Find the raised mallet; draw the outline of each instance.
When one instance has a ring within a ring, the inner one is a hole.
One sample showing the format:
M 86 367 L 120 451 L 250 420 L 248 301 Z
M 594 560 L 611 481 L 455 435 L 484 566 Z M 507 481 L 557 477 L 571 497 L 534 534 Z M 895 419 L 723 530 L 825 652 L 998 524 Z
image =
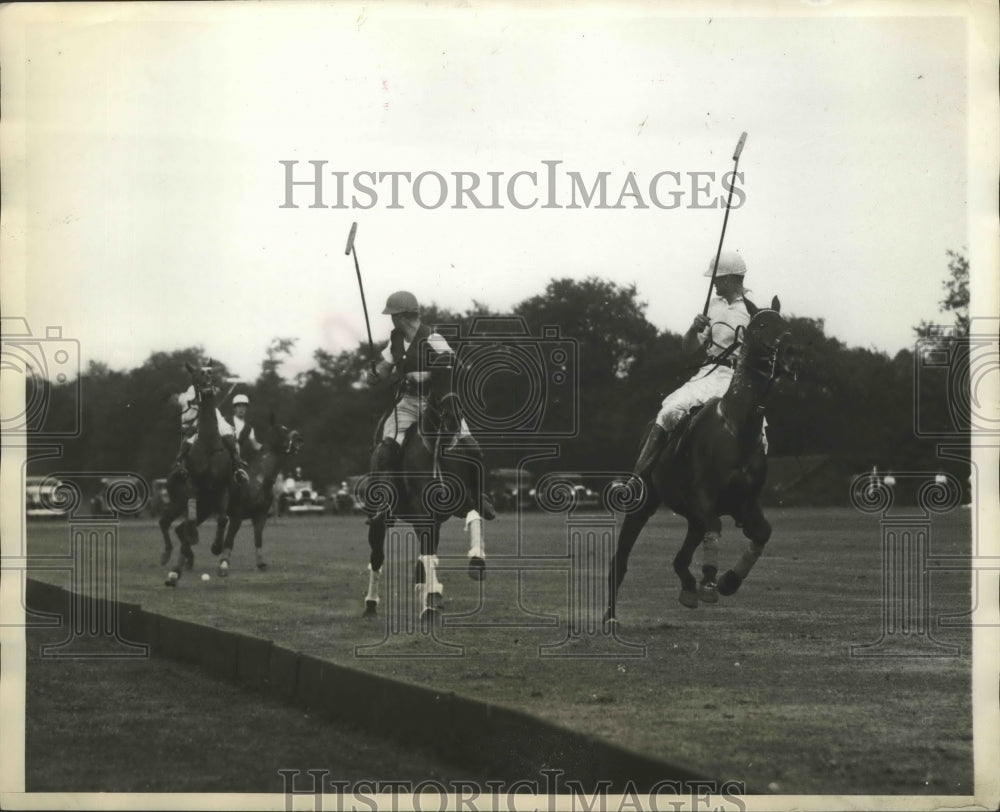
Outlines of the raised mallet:
M 712 275 L 705 304 L 703 310 L 703 315 L 707 315 L 722 249 L 730 208 L 739 160 L 744 145 L 747 137 L 747 133 L 743 132 L 740 137 L 733 156 L 734 163 L 733 176 L 733 183 L 731 184 L 727 201 L 723 224 L 717 251 L 714 262 Z
M 352 255 L 356 271 L 363 308 L 366 327 L 370 350 L 372 355 L 372 371 L 376 371 L 375 351 L 371 331 L 362 279 L 358 260 L 355 247 L 355 240 L 358 223 L 353 221 L 349 234 L 345 250 L 345 255 Z

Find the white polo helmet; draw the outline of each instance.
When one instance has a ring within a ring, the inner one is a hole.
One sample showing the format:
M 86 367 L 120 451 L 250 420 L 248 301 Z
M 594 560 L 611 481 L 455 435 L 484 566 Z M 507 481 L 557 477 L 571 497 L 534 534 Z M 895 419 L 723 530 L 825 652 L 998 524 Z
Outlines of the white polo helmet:
M 244 405 L 249 405 L 249 399 L 247 395 L 243 394 L 239 394 L 234 397 L 232 402 L 234 406 L 243 404 Z
M 718 268 L 716 274 L 716 278 L 724 276 L 744 276 L 747 271 L 745 262 L 738 252 L 734 251 L 723 251 L 719 257 Z M 708 268 L 704 275 L 706 277 L 712 277 L 715 260 L 714 256 L 709 261 Z

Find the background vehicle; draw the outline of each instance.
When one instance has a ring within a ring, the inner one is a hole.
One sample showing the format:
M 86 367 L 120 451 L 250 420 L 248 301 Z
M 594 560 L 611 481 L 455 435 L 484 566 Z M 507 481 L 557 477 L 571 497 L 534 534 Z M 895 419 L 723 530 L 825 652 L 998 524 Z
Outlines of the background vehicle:
M 500 511 L 514 510 L 520 507 L 524 509 L 534 507 L 533 490 L 537 478 L 533 473 L 515 468 L 500 468 L 489 472 L 487 479 L 487 491 L 496 509 Z
M 327 504 L 328 512 L 342 514 L 361 513 L 365 509 L 362 499 L 355 493 L 357 484 L 365 475 L 354 475 L 341 482 L 338 486 L 331 486 L 328 492 L 328 499 Z
M 285 480 L 283 491 L 279 498 L 279 515 L 321 514 L 325 511 L 326 497 L 315 489 L 311 480 L 307 480 L 290 477 Z
M 563 487 L 563 483 L 567 483 L 574 491 L 573 509 L 578 509 L 585 507 L 594 507 L 601 504 L 601 495 L 586 485 L 581 474 L 571 473 L 557 473 L 555 481 L 560 483 L 559 487 Z M 537 499 L 536 488 L 532 487 L 528 494 L 532 502 L 533 506 L 537 507 Z
M 61 518 L 66 516 L 68 512 L 66 508 L 60 507 L 60 502 L 55 493 L 63 484 L 58 478 L 43 476 L 27 476 L 25 482 L 25 492 L 26 514 L 27 518 Z

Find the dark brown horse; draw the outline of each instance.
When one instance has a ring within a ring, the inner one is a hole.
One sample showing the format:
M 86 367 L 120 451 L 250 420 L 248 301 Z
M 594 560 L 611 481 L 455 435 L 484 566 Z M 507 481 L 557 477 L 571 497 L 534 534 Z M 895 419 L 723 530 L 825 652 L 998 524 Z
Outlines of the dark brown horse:
M 372 472 L 357 486 L 369 514 L 370 576 L 365 611 L 366 617 L 375 615 L 379 597 L 378 588 L 385 556 L 385 536 L 388 522 L 402 521 L 410 523 L 419 539 L 420 549 L 415 569 L 415 580 L 420 596 L 421 616 L 425 622 L 435 618 L 443 606 L 443 587 L 437 576 L 437 553 L 441 525 L 452 516 L 463 519 L 470 538 L 468 569 L 471 579 L 480 580 L 485 576 L 485 544 L 483 526 L 482 486 L 485 474 L 480 449 L 472 438 L 461 436 L 462 416 L 457 396 L 441 378 L 435 378 L 436 386 L 422 415 L 419 430 L 414 426 L 404 439 L 399 472 L 377 471 L 377 453 L 373 454 Z
M 253 525 L 256 565 L 259 570 L 264 570 L 267 566 L 262 554 L 263 532 L 274 498 L 274 484 L 287 459 L 298 452 L 303 442 L 300 433 L 277 423 L 273 413 L 270 418 L 270 427 L 260 450 L 249 462 L 249 482 L 246 487 L 234 487 L 229 500 L 228 513 L 228 526 L 223 540 L 217 536 L 211 548 L 212 555 L 221 555 L 218 567 L 218 576 L 227 577 L 235 537 L 245 519 L 250 519 Z
M 224 531 L 231 489 L 236 487 L 233 480 L 234 468 L 232 459 L 222 442 L 216 415 L 216 393 L 211 364 L 198 368 L 186 362 L 185 366 L 191 376 L 198 406 L 197 437 L 187 457 L 187 475 L 175 474 L 168 479 L 169 507 L 158 522 L 164 540 L 165 554 L 169 561 L 172 548 L 169 530 L 173 522 L 182 515 L 186 514 L 175 530 L 180 545 L 165 582 L 165 586 L 176 586 L 183 569 L 190 569 L 193 564 L 193 546 L 198 543 L 198 526 L 213 514 L 219 517 L 216 529 L 216 541 L 221 540 Z
M 730 386 L 722 398 L 714 398 L 679 424 L 646 479 L 632 479 L 629 485 L 636 497 L 635 506 L 623 520 L 608 577 L 609 599 L 605 620 L 615 621 L 617 591 L 626 574 L 629 555 L 643 527 L 662 503 L 688 520 L 688 529 L 682 546 L 672 564 L 681 581 L 680 602 L 691 609 L 700 601 L 716 602 L 720 593 L 725 596 L 734 594 L 761 554 L 771 534 L 771 527 L 763 514 L 759 499 L 766 478 L 766 458 L 762 440 L 765 399 L 778 375 L 788 371 L 789 333 L 776 296 L 770 309 L 759 309 L 747 303 L 752 317 L 743 334 L 741 350 Z M 735 566 L 717 579 L 719 541 L 722 515 L 732 516 L 750 543 Z M 695 548 L 704 543 L 701 586 L 689 570 Z

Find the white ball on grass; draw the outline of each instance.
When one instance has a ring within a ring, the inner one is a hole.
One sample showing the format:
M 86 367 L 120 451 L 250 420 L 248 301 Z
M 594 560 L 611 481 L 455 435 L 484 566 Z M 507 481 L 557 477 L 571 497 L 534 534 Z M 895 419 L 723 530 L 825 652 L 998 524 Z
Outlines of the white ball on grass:
M 201 577 L 202 582 L 203 581 L 209 581 L 211 576 L 207 573 L 203 573 Z

